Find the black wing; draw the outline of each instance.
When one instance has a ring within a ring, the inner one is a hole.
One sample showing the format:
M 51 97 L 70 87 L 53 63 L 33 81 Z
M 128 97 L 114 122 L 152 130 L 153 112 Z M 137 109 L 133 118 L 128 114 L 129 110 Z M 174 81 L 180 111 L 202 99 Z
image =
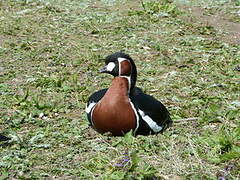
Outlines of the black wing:
M 135 92 L 133 96 L 132 95 L 131 100 L 136 108 L 141 110 L 144 111 L 144 114 L 149 116 L 151 119 L 157 123 L 157 125 L 161 126 L 162 128 L 161 132 L 163 131 L 172 124 L 172 119 L 171 121 L 170 115 L 168 111 L 164 105 L 153 97 L 144 93 L 143 92 L 140 88 L 135 88 Z M 139 134 L 149 134 L 150 129 L 152 134 L 153 133 L 155 133 L 149 127 L 146 122 L 142 120 L 142 122 L 140 119 L 139 129 L 137 130 L 137 134 L 139 131 Z
M 86 109 L 88 108 L 91 103 L 96 103 L 100 101 L 105 94 L 108 89 L 106 88 L 107 89 L 103 89 L 96 92 L 92 94 L 89 98 L 87 103 L 87 107 Z M 91 109 L 88 114 L 88 111 L 87 113 L 87 117 L 90 124 L 91 126 L 92 124 L 91 119 L 91 115 L 92 107 Z

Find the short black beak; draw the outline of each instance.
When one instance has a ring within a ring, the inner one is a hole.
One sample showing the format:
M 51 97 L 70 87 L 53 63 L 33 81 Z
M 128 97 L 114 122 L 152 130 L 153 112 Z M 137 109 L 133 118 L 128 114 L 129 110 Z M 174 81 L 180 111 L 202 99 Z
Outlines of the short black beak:
M 107 70 L 107 66 L 104 66 L 103 68 L 98 71 L 101 73 L 107 73 L 108 71 Z

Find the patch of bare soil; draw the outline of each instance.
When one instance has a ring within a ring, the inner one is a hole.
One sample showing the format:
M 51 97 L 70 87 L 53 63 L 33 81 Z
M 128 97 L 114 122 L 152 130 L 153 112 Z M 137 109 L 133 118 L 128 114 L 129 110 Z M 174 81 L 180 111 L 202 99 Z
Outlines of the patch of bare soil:
M 223 32 L 222 40 L 229 43 L 236 44 L 240 44 L 240 23 L 236 23 L 229 20 L 230 19 L 225 13 L 221 12 L 216 12 L 215 14 L 209 15 L 204 15 L 205 11 L 203 8 L 199 7 L 182 7 L 186 10 L 190 12 L 189 13 L 193 15 L 193 17 L 194 17 L 199 20 L 198 24 L 199 23 L 205 24 L 214 27 L 217 31 L 222 32 Z
M 0 35 L 0 49 L 4 44 L 4 42 L 7 38 L 2 35 Z

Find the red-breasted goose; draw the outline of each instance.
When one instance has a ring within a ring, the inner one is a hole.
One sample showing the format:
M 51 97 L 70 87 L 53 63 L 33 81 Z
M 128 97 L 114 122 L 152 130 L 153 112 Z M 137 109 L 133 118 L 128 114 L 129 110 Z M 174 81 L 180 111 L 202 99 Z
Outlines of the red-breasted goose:
M 117 52 L 106 57 L 105 62 L 105 67 L 99 71 L 102 73 L 107 73 L 114 76 L 111 85 L 108 89 L 103 89 L 96 92 L 91 95 L 88 101 L 86 108 L 87 117 L 91 126 L 100 133 L 109 132 L 116 136 L 121 136 L 133 129 L 135 136 L 139 134 L 144 135 L 154 134 L 162 132 L 173 123 L 172 122 L 168 111 L 163 104 L 151 96 L 146 94 L 139 88 L 135 86 L 137 78 L 137 72 L 135 64 L 132 58 L 128 55 L 121 52 Z

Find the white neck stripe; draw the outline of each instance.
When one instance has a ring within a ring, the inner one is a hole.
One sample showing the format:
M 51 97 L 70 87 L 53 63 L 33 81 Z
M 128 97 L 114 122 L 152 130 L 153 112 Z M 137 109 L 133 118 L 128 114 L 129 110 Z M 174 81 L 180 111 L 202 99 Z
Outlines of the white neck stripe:
M 131 99 L 129 97 L 129 101 L 132 108 L 135 114 L 136 118 L 136 127 L 134 131 L 135 134 L 137 130 L 138 130 L 139 126 L 139 116 L 132 102 L 131 103 Z
M 128 90 L 128 95 L 130 93 L 131 85 L 131 76 L 120 76 L 118 77 L 126 78 L 128 81 L 128 87 L 129 85 Z
M 128 59 L 119 57 L 118 60 L 119 64 L 120 63 L 123 61 L 127 60 Z
M 121 74 L 121 62 L 126 61 L 124 60 L 129 61 L 125 58 L 118 57 L 120 58 L 118 58 L 119 68 L 119 77 Z

